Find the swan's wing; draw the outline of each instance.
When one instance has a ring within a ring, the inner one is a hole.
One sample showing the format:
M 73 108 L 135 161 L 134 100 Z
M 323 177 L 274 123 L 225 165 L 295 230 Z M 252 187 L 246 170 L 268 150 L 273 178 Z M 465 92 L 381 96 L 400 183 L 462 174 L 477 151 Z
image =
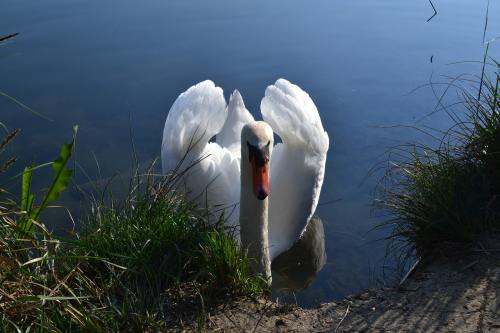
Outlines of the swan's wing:
M 243 127 L 248 123 L 254 121 L 254 118 L 246 108 L 242 97 L 238 90 L 235 90 L 230 97 L 228 105 L 228 116 L 223 128 L 216 138 L 216 142 L 220 144 L 221 146 L 227 148 L 235 156 L 241 156 L 241 132 Z
M 239 223 L 240 174 L 240 161 L 239 157 L 235 157 L 231 152 L 215 143 L 209 143 L 204 149 L 198 162 L 188 170 L 184 178 L 184 182 L 185 186 L 188 190 L 189 197 L 197 202 L 199 206 L 206 207 L 217 216 L 224 214 L 224 221 L 227 226 L 237 227 Z M 239 237 L 238 229 L 236 229 L 235 237 Z
M 325 170 L 326 157 L 329 146 L 329 137 L 323 128 L 319 114 L 315 105 L 307 93 L 297 86 L 283 79 L 279 79 L 275 84 L 267 88 L 261 104 L 261 110 L 264 119 L 282 139 L 283 143 L 277 144 L 274 148 L 271 160 L 269 208 L 269 237 L 271 260 L 279 253 L 288 250 L 304 231 L 317 206 Z
M 170 171 L 176 168 L 178 163 L 183 159 L 188 152 L 195 152 L 198 154 L 203 150 L 208 143 L 209 139 L 221 130 L 226 120 L 227 116 L 226 103 L 224 98 L 222 88 L 216 87 L 212 81 L 206 80 L 195 85 L 179 95 L 169 111 L 164 127 L 161 153 L 162 157 L 162 166 L 164 172 Z
M 177 98 L 170 110 L 165 123 L 161 153 L 163 171 L 166 173 L 175 169 L 178 173 L 183 175 L 181 184 L 191 199 L 196 201 L 203 206 L 207 205 L 213 211 L 224 211 L 226 216 L 232 212 L 235 204 L 239 202 L 240 167 L 238 158 L 234 156 L 226 149 L 221 147 L 216 143 L 208 143 L 209 139 L 218 133 L 223 127 L 227 117 L 227 111 L 222 89 L 215 86 L 213 82 L 207 80 L 191 87 Z M 231 224 L 237 223 L 239 211 L 238 209 L 227 222 Z

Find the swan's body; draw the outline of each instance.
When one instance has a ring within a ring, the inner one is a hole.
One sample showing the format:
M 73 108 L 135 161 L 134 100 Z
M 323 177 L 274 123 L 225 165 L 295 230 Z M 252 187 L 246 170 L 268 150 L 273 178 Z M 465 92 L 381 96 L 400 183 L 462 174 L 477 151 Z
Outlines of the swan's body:
M 328 135 L 323 129 L 317 109 L 307 93 L 284 79 L 279 79 L 275 84 L 267 88 L 261 106 L 263 119 L 283 141 L 274 146 L 270 163 L 270 191 L 264 207 L 256 207 L 244 194 L 245 179 L 249 179 L 245 169 L 248 161 L 240 154 L 246 152 L 241 139 L 243 126 L 253 122 L 253 118 L 245 107 L 240 94 L 236 90 L 231 96 L 228 107 L 226 106 L 222 90 L 209 81 L 205 81 L 193 86 L 179 96 L 168 114 L 163 135 L 162 150 L 162 162 L 164 173 L 176 168 L 181 171 L 190 167 L 185 178 L 185 184 L 190 197 L 197 200 L 203 205 L 223 209 L 228 225 L 238 226 L 240 215 L 252 219 L 258 218 L 262 212 L 267 211 L 269 254 L 270 260 L 289 249 L 303 234 L 317 206 L 325 170 L 326 156 L 329 145 Z M 242 243 L 249 232 L 241 225 L 241 237 Z M 256 229 L 265 229 L 265 223 L 261 223 Z M 213 136 L 217 136 L 215 142 L 208 142 Z M 260 238 L 265 238 L 262 233 Z

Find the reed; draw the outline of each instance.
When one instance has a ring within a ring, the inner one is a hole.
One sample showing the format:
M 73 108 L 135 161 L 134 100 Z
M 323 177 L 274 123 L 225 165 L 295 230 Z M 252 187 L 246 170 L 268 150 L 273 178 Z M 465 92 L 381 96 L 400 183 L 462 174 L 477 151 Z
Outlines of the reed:
M 454 125 L 443 134 L 437 147 L 415 143 L 397 147 L 390 152 L 389 163 L 384 176 L 378 187 L 377 207 L 389 213 L 390 219 L 381 225 L 393 227 L 389 240 L 389 252 L 398 253 L 405 259 L 412 256 L 425 257 L 439 253 L 464 250 L 482 237 L 500 230 L 500 92 L 499 88 L 500 74 L 500 64 L 492 59 L 488 65 L 486 55 L 481 72 L 475 79 L 455 79 L 449 84 L 456 88 L 460 97 L 460 112 L 453 112 L 447 107 L 441 107 L 454 121 Z M 491 77 L 486 74 L 486 66 L 491 66 L 493 70 Z

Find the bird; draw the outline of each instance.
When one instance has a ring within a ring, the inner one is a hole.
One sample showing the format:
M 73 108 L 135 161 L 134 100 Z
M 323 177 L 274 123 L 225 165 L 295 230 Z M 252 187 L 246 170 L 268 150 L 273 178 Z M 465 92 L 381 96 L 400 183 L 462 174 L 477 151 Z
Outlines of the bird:
M 299 87 L 284 79 L 278 79 L 274 84 L 267 87 L 260 106 L 263 121 L 256 121 L 246 108 L 241 94 L 236 90 L 231 94 L 227 106 L 222 89 L 209 80 L 198 83 L 179 95 L 173 104 L 166 118 L 161 149 L 162 168 L 164 173 L 174 170 L 181 171 L 184 188 L 189 198 L 223 214 L 226 225 L 236 230 L 235 236 L 254 263 L 252 268 L 271 281 L 271 265 L 276 258 L 279 263 L 287 262 L 286 253 L 297 254 L 291 248 L 302 240 L 316 241 L 317 245 L 301 247 L 314 250 L 317 257 L 313 270 L 319 270 L 325 262 L 323 225 L 313 218 L 323 182 L 329 142 L 328 133 L 324 130 L 317 108 L 308 94 Z M 282 141 L 274 144 L 276 134 Z

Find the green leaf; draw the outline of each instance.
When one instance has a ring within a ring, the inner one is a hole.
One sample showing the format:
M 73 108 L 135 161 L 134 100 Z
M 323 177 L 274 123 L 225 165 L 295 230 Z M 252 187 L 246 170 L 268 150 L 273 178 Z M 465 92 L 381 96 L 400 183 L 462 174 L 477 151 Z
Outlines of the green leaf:
M 17 298 L 16 301 L 17 302 L 36 302 L 40 301 L 39 297 L 30 295 L 28 296 L 22 296 Z
M 29 166 L 24 169 L 22 176 L 22 185 L 21 208 L 22 211 L 26 212 L 26 214 L 22 216 L 20 220 L 18 225 L 20 230 L 24 232 L 31 230 L 32 224 L 31 219 L 30 219 L 32 207 L 34 200 L 34 196 L 31 192 L 31 183 L 33 170 L 33 166 Z
M 70 159 L 75 141 L 78 126 L 74 126 L 73 131 L 73 138 L 71 142 L 63 145 L 57 159 L 51 163 L 54 175 L 52 182 L 39 207 L 34 212 L 32 209 L 34 200 L 34 196 L 31 192 L 31 182 L 33 170 L 46 165 L 26 167 L 22 175 L 22 199 L 21 208 L 28 213 L 23 217 L 21 219 L 18 225 L 21 232 L 25 234 L 31 233 L 33 230 L 33 221 L 37 221 L 42 211 L 55 200 L 59 197 L 59 196 L 67 187 L 73 171 L 65 167 L 69 159 Z
M 48 205 L 58 198 L 61 193 L 66 189 L 69 182 L 73 171 L 65 167 L 71 156 L 78 127 L 76 125 L 74 128 L 73 138 L 71 142 L 63 145 L 60 152 L 59 157 L 53 162 L 52 167 L 54 173 L 54 177 L 52 183 L 41 204 L 37 209 L 33 215 L 33 220 L 38 220 L 41 213 Z
M 31 212 L 34 200 L 34 194 L 29 194 L 28 199 L 27 207 L 27 211 Z
M 31 195 L 30 191 L 32 175 L 32 168 L 33 167 L 29 166 L 24 169 L 24 170 L 22 178 L 22 196 L 21 209 L 29 214 L 30 212 L 28 208 L 29 207 L 30 195 Z

